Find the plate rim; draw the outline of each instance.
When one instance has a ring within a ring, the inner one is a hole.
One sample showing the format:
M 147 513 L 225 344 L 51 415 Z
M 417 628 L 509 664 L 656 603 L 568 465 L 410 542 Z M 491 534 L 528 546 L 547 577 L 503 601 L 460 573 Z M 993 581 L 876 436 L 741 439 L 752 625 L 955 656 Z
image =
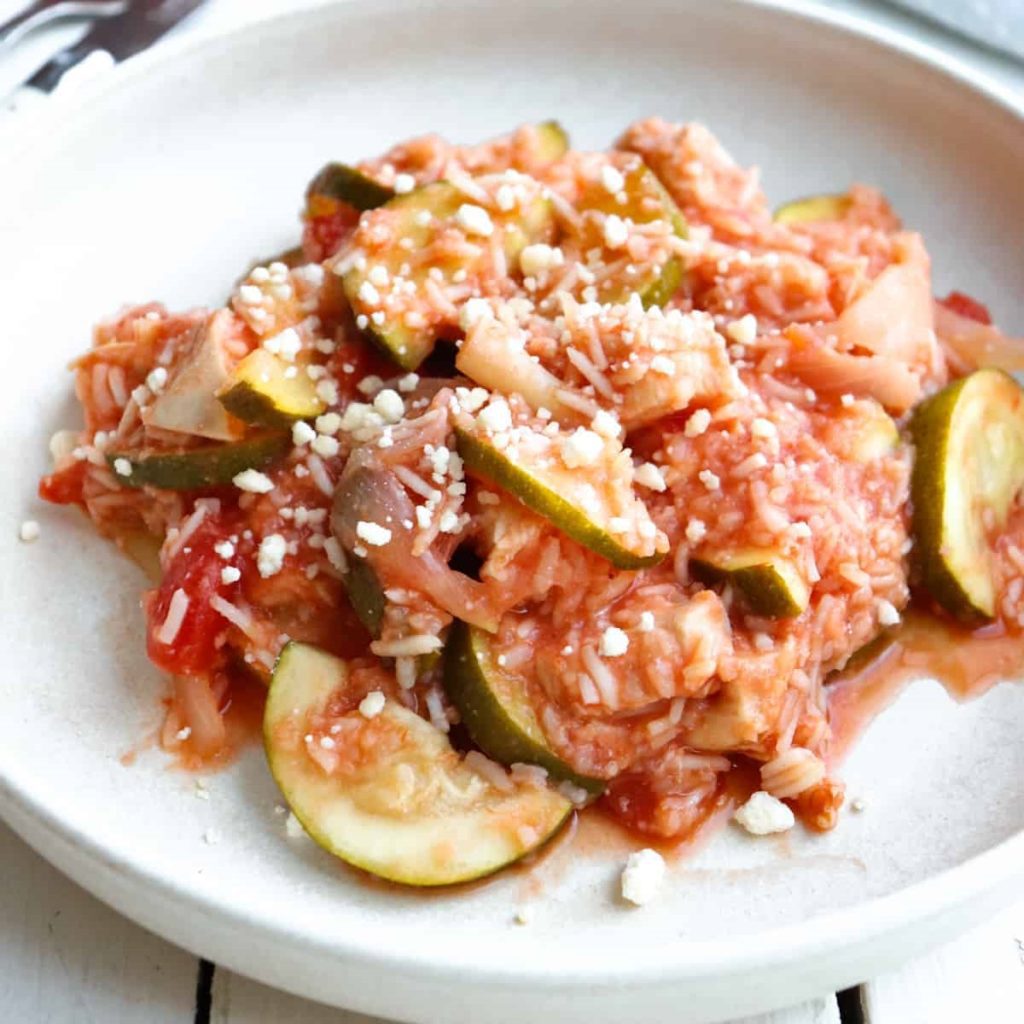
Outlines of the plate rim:
M 480 984 L 527 984 L 546 991 L 579 987 L 601 990 L 663 982 L 677 983 L 715 977 L 720 979 L 778 968 L 864 945 L 911 924 L 980 903 L 1024 876 L 1024 830 L 961 863 L 894 892 L 792 924 L 783 925 L 731 939 L 696 940 L 675 938 L 648 952 L 646 962 L 629 961 L 626 965 L 591 951 L 550 968 L 550 964 L 527 956 L 500 965 L 492 961 L 461 962 L 436 955 L 428 943 L 415 954 L 403 945 L 394 950 L 360 942 L 358 934 L 330 940 L 250 913 L 247 908 L 212 894 L 201 894 L 128 857 L 114 853 L 84 831 L 66 825 L 43 801 L 17 786 L 0 770 L 0 817 L 47 859 L 99 897 L 114 902 L 125 915 L 161 932 L 161 927 L 107 892 L 112 888 L 149 890 L 195 914 L 215 914 L 226 927 L 252 929 L 268 939 L 339 958 L 355 966 L 391 969 L 444 983 L 455 982 L 469 969 Z M 56 94 L 44 111 L 15 125 L 7 161 L 0 155 L 0 171 L 8 163 L 31 161 L 33 146 L 44 140 L 66 119 L 129 87 L 134 80 L 158 74 L 184 56 L 199 53 L 334 9 L 357 8 L 353 0 L 305 0 L 292 8 L 239 25 L 203 28 L 136 56 L 74 94 Z M 757 8 L 863 41 L 915 63 L 979 97 L 1024 126 L 1024 97 L 988 74 L 935 46 L 855 12 L 814 6 L 804 0 L 718 0 L 724 6 Z M 371 15 L 385 19 L 409 8 L 449 7 L 448 0 L 376 0 Z M 459 0 L 482 8 L 488 0 Z M 169 926 L 165 934 L 180 942 L 177 931 Z M 245 972 L 245 964 L 231 963 L 232 967 Z

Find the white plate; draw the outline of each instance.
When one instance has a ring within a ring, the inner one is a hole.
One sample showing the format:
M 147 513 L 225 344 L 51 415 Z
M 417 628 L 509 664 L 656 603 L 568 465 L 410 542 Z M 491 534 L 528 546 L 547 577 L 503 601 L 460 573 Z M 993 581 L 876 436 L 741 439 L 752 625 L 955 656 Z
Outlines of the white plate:
M 769 193 L 778 200 L 863 179 L 882 185 L 909 222 L 927 232 L 939 291 L 956 285 L 987 299 L 1003 324 L 1024 328 L 1024 265 L 1019 259 L 1024 207 L 1024 132 L 1019 111 L 941 67 L 935 55 L 824 16 L 802 17 L 765 4 L 680 2 L 377 3 L 329 6 L 146 57 L 31 139 L 0 174 L 0 274 L 4 347 L 0 611 L 7 635 L 0 691 L 0 813 L 41 852 L 82 884 L 151 929 L 233 968 L 308 996 L 416 1022 L 612 1021 L 722 1018 L 799 1000 L 878 973 L 986 912 L 1017 881 L 1024 854 L 1024 686 L 1003 685 L 975 704 L 957 708 L 933 683 L 916 686 L 878 721 L 846 767 L 850 790 L 868 803 L 829 835 L 753 840 L 731 828 L 673 871 L 660 903 L 628 911 L 612 899 L 622 852 L 563 850 L 532 875 L 511 874 L 464 894 L 423 896 L 368 887 L 305 842 L 286 840 L 273 786 L 256 749 L 210 783 L 210 802 L 195 799 L 192 782 L 151 750 L 128 768 L 118 758 L 158 723 L 161 682 L 143 658 L 138 576 L 73 513 L 42 507 L 32 496 L 51 432 L 74 418 L 66 360 L 88 343 L 88 324 L 127 299 L 161 298 L 174 305 L 218 300 L 240 266 L 293 240 L 305 179 L 327 156 L 356 157 L 428 128 L 468 141 L 526 120 L 559 116 L 583 146 L 604 146 L 631 118 L 650 113 L 709 122 L 741 160 L 761 164 Z M 18 522 L 29 515 L 42 521 L 43 538 L 31 547 L 15 540 Z M 510 923 L 525 903 L 534 915 L 528 928 Z

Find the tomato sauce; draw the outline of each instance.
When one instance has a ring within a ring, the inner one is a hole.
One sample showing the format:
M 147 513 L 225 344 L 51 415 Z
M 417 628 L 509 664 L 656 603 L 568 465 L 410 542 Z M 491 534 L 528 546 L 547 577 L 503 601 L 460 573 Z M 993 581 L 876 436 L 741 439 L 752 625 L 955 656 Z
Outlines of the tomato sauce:
M 906 616 L 902 625 L 880 642 L 876 652 L 865 662 L 861 661 L 843 672 L 829 685 L 829 715 L 833 738 L 830 761 L 834 764 L 841 762 L 853 744 L 874 718 L 888 707 L 911 682 L 924 678 L 935 678 L 959 702 L 979 697 L 998 682 L 1015 678 L 1024 672 L 1024 640 L 1018 635 L 1009 634 L 999 623 L 974 632 L 919 610 L 911 610 Z

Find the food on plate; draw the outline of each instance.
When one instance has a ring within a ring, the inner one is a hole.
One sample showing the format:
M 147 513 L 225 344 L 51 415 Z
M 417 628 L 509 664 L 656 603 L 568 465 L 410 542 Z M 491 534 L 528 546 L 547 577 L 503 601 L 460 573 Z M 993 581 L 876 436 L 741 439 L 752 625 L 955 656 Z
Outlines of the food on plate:
M 506 770 L 478 753 L 460 757 L 443 733 L 404 705 L 395 677 L 378 666 L 343 661 L 313 647 L 292 642 L 279 655 L 267 697 L 264 737 L 270 769 L 297 818 L 317 843 L 347 862 L 389 880 L 417 886 L 449 885 L 488 875 L 534 851 L 556 833 L 573 810 L 573 803 L 548 785 L 542 772 Z
M 555 121 L 524 126 L 488 142 L 460 146 L 426 135 L 358 163 L 326 163 L 306 189 L 301 250 L 249 268 L 221 309 L 173 313 L 156 304 L 125 308 L 96 328 L 93 347 L 72 364 L 85 426 L 55 435 L 43 497 L 79 508 L 152 575 L 143 599 L 148 656 L 171 681 L 162 745 L 190 763 L 217 764 L 230 752 L 232 706 L 258 687 L 269 767 L 300 827 L 340 860 L 396 883 L 439 887 L 482 877 L 540 852 L 574 815 L 604 813 L 641 837 L 637 847 L 681 842 L 729 809 L 750 834 L 835 827 L 842 807 L 835 673 L 893 657 L 908 612 L 968 641 L 975 626 L 1013 640 L 1024 630 L 1024 409 L 1017 381 L 1024 344 L 998 332 L 981 302 L 959 292 L 935 299 L 928 250 L 875 190 L 861 186 L 770 208 L 755 171 L 740 167 L 704 126 L 637 121 L 605 152 L 576 151 Z M 648 847 L 632 856 L 622 881 L 624 899 L 640 905 L 662 885 L 663 857 Z
M 488 635 L 484 630 L 456 622 L 445 648 L 444 685 L 446 693 L 475 744 L 486 754 L 501 764 L 529 764 L 541 767 L 554 779 L 566 780 L 592 794 L 600 794 L 604 787 L 603 781 L 579 776 L 549 746 L 522 679 L 506 672 L 491 653 Z
M 935 600 L 952 615 L 974 625 L 992 621 L 996 616 L 997 586 L 989 535 L 1003 529 L 1024 483 L 1024 389 L 1001 369 L 980 369 L 946 386 L 916 407 L 909 426 L 917 449 L 911 489 L 921 576 Z

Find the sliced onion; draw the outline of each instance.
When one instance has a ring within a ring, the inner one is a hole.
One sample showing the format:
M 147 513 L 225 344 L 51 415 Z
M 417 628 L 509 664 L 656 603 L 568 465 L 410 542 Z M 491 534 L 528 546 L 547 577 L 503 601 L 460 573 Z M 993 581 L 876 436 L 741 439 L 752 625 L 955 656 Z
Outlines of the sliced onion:
M 953 366 L 959 372 L 964 373 L 981 368 L 998 368 L 1012 373 L 1024 370 L 1024 338 L 1014 338 L 1004 335 L 998 328 L 958 314 L 937 301 L 934 305 L 935 331 Z
M 888 410 L 899 414 L 912 407 L 921 396 L 921 383 L 904 362 L 882 355 L 862 356 L 839 352 L 830 346 L 830 341 L 803 324 L 786 330 L 787 336 L 795 343 L 788 359 L 789 369 L 818 393 L 831 396 L 849 393 L 859 397 L 873 397 Z
M 414 531 L 403 526 L 404 522 L 415 521 L 414 505 L 398 477 L 380 461 L 371 448 L 361 448 L 351 457 L 335 492 L 331 522 L 333 531 L 340 544 L 350 552 L 360 546 L 365 549 L 367 559 L 386 587 L 397 586 L 416 590 L 432 598 L 437 605 L 455 617 L 488 630 L 495 630 L 497 617 L 489 599 L 486 587 L 449 567 L 434 546 L 418 557 L 412 554 Z M 357 532 L 359 522 L 367 522 L 390 528 L 392 538 L 384 545 L 367 545 Z
M 896 251 L 896 258 L 840 316 L 834 326 L 836 346 L 841 353 L 862 350 L 910 365 L 929 367 L 934 365 L 933 303 L 931 291 L 929 258 L 918 235 L 901 235 Z
M 193 747 L 201 756 L 209 756 L 218 752 L 226 744 L 226 727 L 215 696 L 205 678 L 190 676 L 176 676 L 174 680 L 174 693 L 175 707 L 182 724 L 191 729 L 190 739 Z

